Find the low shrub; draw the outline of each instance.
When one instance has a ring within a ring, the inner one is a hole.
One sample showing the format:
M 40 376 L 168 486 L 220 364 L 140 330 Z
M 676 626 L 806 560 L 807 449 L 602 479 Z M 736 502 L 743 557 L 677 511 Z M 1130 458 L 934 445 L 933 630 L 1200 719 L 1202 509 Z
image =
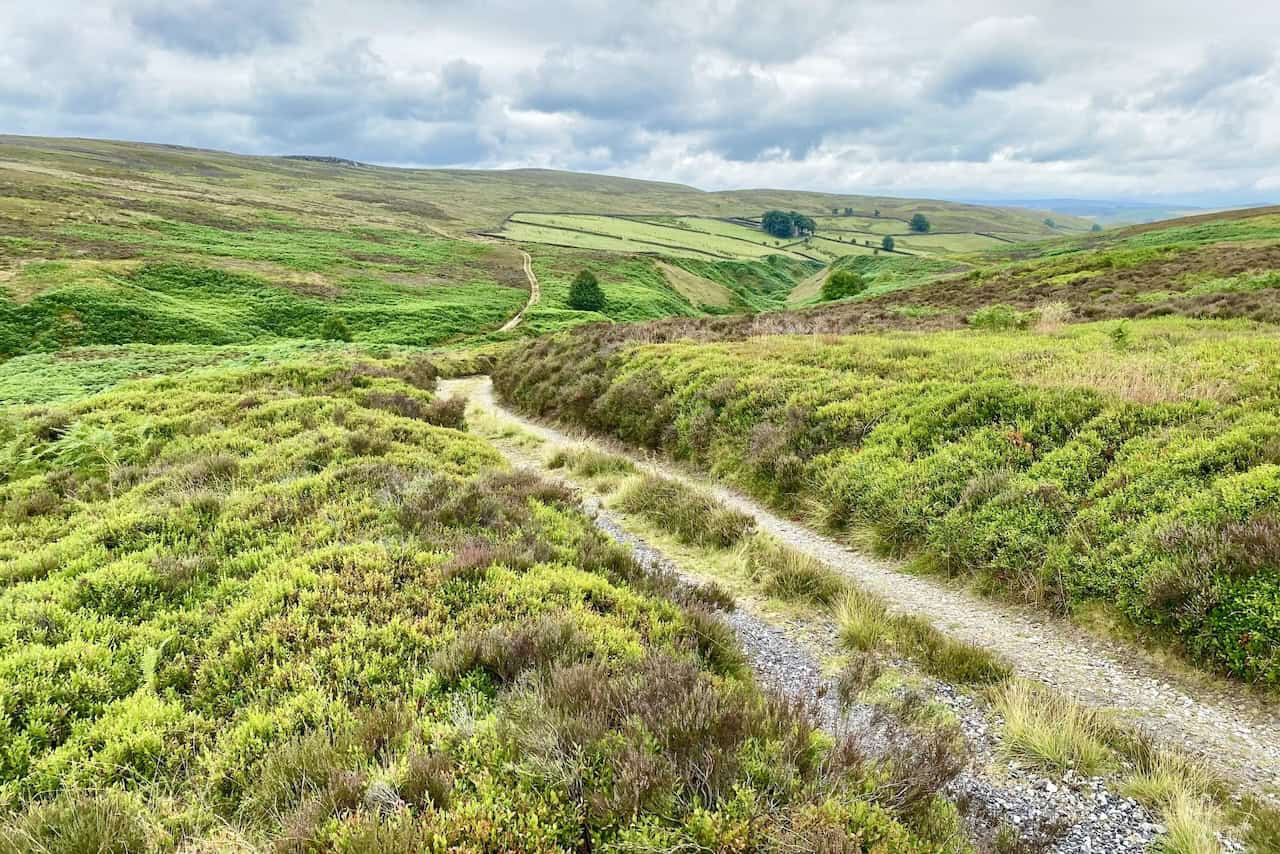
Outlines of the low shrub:
M 855 527 L 888 555 L 918 555 L 921 565 L 972 578 L 980 589 L 1062 612 L 1093 601 L 1203 665 L 1264 685 L 1280 682 L 1280 632 L 1269 605 L 1280 588 L 1264 543 L 1280 477 L 1275 390 L 1259 378 L 1274 374 L 1280 351 L 1272 340 L 1241 327 L 1173 320 L 1132 320 L 1124 352 L 1113 349 L 1109 324 L 1076 323 L 1047 334 L 1020 334 L 1033 315 L 1018 308 L 987 306 L 974 323 L 1010 331 L 859 335 L 845 338 L 759 334 L 775 327 L 719 320 L 622 329 L 591 327 L 512 350 L 496 366 L 495 389 L 514 406 L 696 461 L 791 513 L 803 513 L 836 529 Z M 1253 536 L 1229 555 L 1213 544 Z
M 1005 304 L 996 304 L 980 309 L 969 316 L 968 323 L 972 328 L 993 331 L 1025 330 L 1039 320 L 1035 312 L 1020 312 L 1012 306 Z
M 474 669 L 484 671 L 497 685 L 508 685 L 528 670 L 547 671 L 554 663 L 567 662 L 586 655 L 589 646 L 572 621 L 547 616 L 530 623 L 499 624 L 483 630 L 465 632 L 438 651 L 431 660 L 431 669 L 447 684 L 455 683 Z
M 454 396 L 447 398 L 436 398 L 424 408 L 421 418 L 434 426 L 450 428 L 457 430 L 466 430 L 465 414 L 469 403 L 466 398 Z
M 447 809 L 450 804 L 453 785 L 453 762 L 445 753 L 415 753 L 410 756 L 402 771 L 397 789 L 399 794 L 408 804 L 421 808 Z
M 879 657 L 872 652 L 859 652 L 852 655 L 849 660 L 841 669 L 835 680 L 837 696 L 842 708 L 848 709 L 855 703 L 860 694 L 866 690 L 879 679 L 884 671 L 884 666 Z

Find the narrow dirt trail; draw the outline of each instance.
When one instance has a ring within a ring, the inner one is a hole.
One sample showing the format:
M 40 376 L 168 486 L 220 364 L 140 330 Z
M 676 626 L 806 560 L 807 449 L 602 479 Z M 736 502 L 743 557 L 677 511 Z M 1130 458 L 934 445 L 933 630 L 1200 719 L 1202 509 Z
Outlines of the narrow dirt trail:
M 523 262 L 523 270 L 530 287 L 530 295 L 526 304 L 518 313 L 499 328 L 498 332 L 506 332 L 515 329 L 523 320 L 526 313 L 540 301 L 540 286 L 537 278 L 532 269 L 532 260 L 530 254 L 522 250 Z
M 879 594 L 896 610 L 925 615 L 950 636 L 988 648 L 1006 658 L 1020 675 L 1041 681 L 1087 705 L 1110 710 L 1162 742 L 1200 756 L 1225 775 L 1258 794 L 1280 791 L 1280 710 L 1266 707 L 1248 694 L 1164 671 L 1140 651 L 1098 638 L 1069 623 L 1038 612 L 982 599 L 937 579 L 906 574 L 890 562 L 875 559 L 781 517 L 739 493 L 690 475 L 669 464 L 627 454 L 646 470 L 711 489 L 722 502 L 754 517 L 759 528 L 838 570 L 869 591 Z M 618 453 L 622 449 L 598 439 L 570 434 L 528 420 L 497 403 L 488 376 L 442 382 L 441 394 L 468 396 L 474 406 L 501 421 L 520 427 L 551 444 L 592 444 Z

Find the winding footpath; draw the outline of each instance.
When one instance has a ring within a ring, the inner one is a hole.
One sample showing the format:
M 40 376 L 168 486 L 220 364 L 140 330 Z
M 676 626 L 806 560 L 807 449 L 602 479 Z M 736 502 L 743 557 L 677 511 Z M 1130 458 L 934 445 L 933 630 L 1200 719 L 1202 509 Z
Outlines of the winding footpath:
M 1037 679 L 1087 705 L 1106 710 L 1139 727 L 1160 742 L 1198 756 L 1248 791 L 1274 796 L 1280 789 L 1280 710 L 1266 706 L 1244 691 L 1163 670 L 1138 649 L 1093 636 L 1068 622 L 1031 610 L 983 599 L 938 579 L 907 574 L 893 563 L 868 556 L 777 515 L 746 496 L 686 472 L 669 463 L 639 456 L 611 443 L 585 435 L 572 435 L 514 414 L 496 401 L 488 376 L 442 381 L 440 393 L 469 397 L 472 407 L 498 420 L 520 428 L 551 445 L 586 444 L 628 456 L 645 470 L 712 490 L 720 501 L 755 518 L 758 528 L 843 573 L 899 611 L 922 614 L 948 635 L 989 649 L 1004 657 L 1021 676 Z M 525 465 L 542 465 L 538 458 L 516 460 Z
M 523 320 L 527 312 L 540 301 L 540 286 L 537 278 L 532 269 L 532 260 L 530 254 L 522 250 L 523 262 L 523 271 L 528 281 L 530 288 L 530 293 L 528 301 L 522 309 L 502 326 L 498 331 L 505 332 L 515 329 Z

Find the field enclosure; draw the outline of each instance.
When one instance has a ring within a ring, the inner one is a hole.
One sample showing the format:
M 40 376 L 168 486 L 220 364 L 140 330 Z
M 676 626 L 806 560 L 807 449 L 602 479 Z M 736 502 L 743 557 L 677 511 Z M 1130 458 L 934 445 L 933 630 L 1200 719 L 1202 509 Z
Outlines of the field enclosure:
M 912 233 L 905 220 L 854 216 L 816 218 L 818 233 L 799 239 L 779 239 L 762 231 L 757 221 L 743 216 L 721 218 L 695 215 L 629 215 L 609 213 L 540 212 L 524 211 L 512 214 L 498 230 L 479 233 L 524 244 L 541 244 L 601 251 L 666 255 L 708 259 L 754 259 L 777 255 L 828 263 L 846 256 L 892 254 L 906 256 L 947 257 L 1003 247 L 1014 243 L 1042 239 L 1047 235 L 1031 231 L 992 233 L 973 231 Z M 886 251 L 881 244 L 886 236 L 893 236 L 894 248 Z

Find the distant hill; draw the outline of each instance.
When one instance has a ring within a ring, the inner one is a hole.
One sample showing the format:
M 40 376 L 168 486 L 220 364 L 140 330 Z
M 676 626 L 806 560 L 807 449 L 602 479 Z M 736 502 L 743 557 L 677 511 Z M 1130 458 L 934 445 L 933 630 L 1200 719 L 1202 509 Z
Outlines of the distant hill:
M 328 199 L 337 215 L 349 214 L 350 202 L 377 206 L 388 212 L 409 214 L 446 233 L 461 234 L 469 230 L 496 228 L 514 211 L 636 214 L 693 214 L 719 217 L 758 216 L 770 208 L 794 209 L 815 216 L 849 209 L 868 215 L 879 209 L 884 217 L 906 219 L 918 211 L 928 214 L 936 231 L 994 231 L 1046 236 L 1054 233 L 1034 214 L 1018 209 L 933 200 L 772 189 L 757 189 L 711 192 L 680 184 L 543 169 L 483 170 L 390 168 L 356 163 L 337 156 L 263 157 L 144 143 L 0 135 L 0 181 L 31 180 L 35 172 L 77 181 L 82 177 L 123 181 L 144 177 L 153 182 L 174 175 L 199 187 L 198 202 L 218 204 L 221 198 L 261 194 L 285 206 L 304 195 L 313 201 Z M 1062 216 L 1060 227 L 1085 231 L 1090 222 Z
M 973 203 L 1034 210 L 1057 216 L 1066 215 L 1094 221 L 1104 225 L 1142 224 L 1225 210 L 1220 208 L 1125 200 L 1110 200 L 1063 198 L 1041 198 L 1037 199 L 1006 199 L 971 202 Z

